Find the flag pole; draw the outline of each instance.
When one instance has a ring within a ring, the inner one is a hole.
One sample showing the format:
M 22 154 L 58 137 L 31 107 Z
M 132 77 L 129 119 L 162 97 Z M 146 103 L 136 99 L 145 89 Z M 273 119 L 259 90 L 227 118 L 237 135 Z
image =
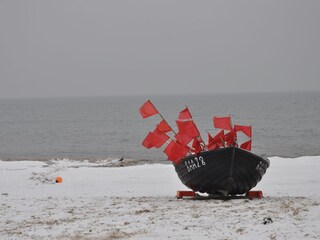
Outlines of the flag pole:
M 171 130 L 175 135 L 176 133 L 173 129 L 168 123 L 160 112 L 154 105 L 150 100 L 149 98 L 148 101 L 150 101 L 150 102 L 154 108 L 155 110 L 156 108 L 157 113 L 158 113 L 162 120 L 164 120 L 171 129 Z
M 200 141 L 200 144 L 202 144 L 203 150 L 207 150 L 206 144 L 204 142 L 201 136 L 201 134 L 199 130 L 198 130 L 199 134 L 199 138 L 198 136 L 199 139 L 196 139 Z M 197 128 L 198 129 L 198 128 L 196 124 L 193 119 L 192 117 L 191 120 L 195 125 Z M 188 109 L 189 109 L 187 105 L 184 106 Z
M 177 135 L 177 134 L 174 130 L 169 124 L 165 118 L 163 116 L 153 104 L 154 107 L 157 111 L 162 120 L 164 120 L 168 125 L 171 129 L 171 131 L 175 134 L 173 135 Z M 183 147 L 184 147 L 180 142 L 173 138 L 172 138 L 169 136 L 170 139 L 178 144 Z M 189 154 L 193 154 L 192 153 L 189 149 L 188 153 L 189 151 Z M 194 150 L 191 146 L 190 149 Z M 161 129 L 160 131 L 162 132 Z

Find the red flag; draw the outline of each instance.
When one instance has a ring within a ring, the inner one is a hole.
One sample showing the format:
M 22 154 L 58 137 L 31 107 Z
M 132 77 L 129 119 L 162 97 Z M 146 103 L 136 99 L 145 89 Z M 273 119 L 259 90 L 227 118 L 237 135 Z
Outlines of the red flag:
M 222 130 L 215 136 L 214 136 L 208 144 L 208 149 L 211 150 L 212 150 L 213 147 L 214 149 L 220 147 L 222 147 L 224 143 L 224 130 Z
M 212 140 L 213 139 L 209 132 L 208 131 L 208 145 Z
M 193 138 L 200 136 L 200 132 L 198 131 L 197 127 L 194 123 L 193 121 L 181 121 L 177 120 L 176 123 L 178 127 L 179 131 L 179 133 L 183 135 L 187 135 Z
M 177 164 L 178 164 L 180 159 L 184 157 L 188 152 L 188 148 L 184 147 L 172 140 L 167 146 L 164 150 L 164 154 L 165 152 L 168 157 L 168 161 L 169 160 Z
M 150 131 L 147 136 L 145 138 L 142 143 L 142 145 L 148 149 L 152 148 L 153 147 L 155 146 L 150 142 L 150 139 L 152 134 Z
M 250 138 L 252 137 L 252 127 L 250 126 L 234 125 L 234 129 L 236 132 L 241 131 Z
M 163 133 L 156 129 L 154 132 L 149 132 L 148 134 L 142 143 L 142 145 L 149 149 L 149 148 L 154 147 L 159 148 L 170 138 L 164 133 Z
M 142 117 L 142 118 L 146 118 L 152 116 L 156 114 L 158 114 L 158 112 L 156 108 L 154 106 L 150 100 L 147 100 L 140 108 L 139 110 Z
M 193 138 L 187 135 L 183 135 L 179 133 L 178 133 L 174 136 L 177 141 L 183 145 L 187 146 Z
M 214 150 L 219 148 L 219 146 L 215 143 L 211 143 L 207 145 L 208 150 Z
M 178 119 L 181 120 L 192 119 L 192 116 L 187 107 L 179 113 Z
M 244 143 L 240 145 L 240 148 L 244 149 L 248 151 L 251 151 L 252 140 L 250 139 L 249 141 L 245 142 Z
M 232 130 L 231 131 L 224 135 L 224 139 L 226 142 L 227 146 L 233 146 L 237 137 L 236 132 Z
M 201 146 L 200 141 L 199 142 L 197 138 L 195 138 L 192 144 L 192 148 L 193 148 L 196 155 L 203 150 Z
M 157 128 L 152 132 L 153 135 L 151 139 L 151 143 L 153 143 L 155 147 L 160 148 L 169 138 L 169 136 L 164 133 Z
M 226 130 L 232 130 L 231 121 L 230 116 L 224 117 L 218 117 L 214 116 L 213 123 L 214 121 L 214 127 L 216 128 L 220 128 Z
M 208 142 L 207 146 L 208 150 L 213 150 L 218 148 L 217 144 L 213 141 L 213 137 L 209 134 L 211 133 L 208 133 Z
M 172 131 L 172 130 L 171 128 L 165 120 L 162 120 L 157 126 L 157 128 L 161 131 L 165 133 L 168 132 Z

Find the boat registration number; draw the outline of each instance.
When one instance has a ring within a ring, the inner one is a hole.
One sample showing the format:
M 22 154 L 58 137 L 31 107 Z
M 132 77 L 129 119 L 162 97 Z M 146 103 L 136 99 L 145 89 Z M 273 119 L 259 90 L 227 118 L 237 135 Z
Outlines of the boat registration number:
M 189 172 L 190 172 L 201 167 L 206 165 L 206 163 L 203 157 L 201 156 L 197 157 L 195 157 L 189 160 L 187 160 L 185 161 L 185 165 L 188 171 Z

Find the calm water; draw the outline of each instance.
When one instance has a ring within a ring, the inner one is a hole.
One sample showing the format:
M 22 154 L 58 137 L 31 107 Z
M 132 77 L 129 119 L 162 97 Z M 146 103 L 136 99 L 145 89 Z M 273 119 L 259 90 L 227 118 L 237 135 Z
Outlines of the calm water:
M 64 98 L 38 99 L 0 99 L 0 159 L 5 160 L 40 159 L 64 158 L 77 159 L 103 159 L 117 157 L 140 159 L 165 160 L 165 155 L 158 149 L 145 150 L 140 144 L 149 130 L 153 130 L 156 123 L 161 119 L 157 116 L 142 120 L 138 112 L 139 107 L 149 97 L 135 96 L 127 97 Z M 180 96 L 158 96 L 150 98 L 159 110 L 167 119 L 169 123 L 173 126 L 179 111 L 188 106 L 199 129 L 204 139 L 207 139 L 206 132 L 216 133 L 212 125 L 212 115 L 231 115 L 235 124 L 249 124 L 253 126 L 253 152 L 270 156 L 298 157 L 303 156 L 320 155 L 320 92 L 303 93 L 223 94 Z

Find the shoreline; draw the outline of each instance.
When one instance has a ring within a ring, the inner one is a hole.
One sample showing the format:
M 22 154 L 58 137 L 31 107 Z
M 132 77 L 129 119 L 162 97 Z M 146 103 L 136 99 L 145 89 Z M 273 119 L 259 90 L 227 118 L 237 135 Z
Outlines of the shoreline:
M 0 161 L 5 162 L 18 162 L 29 161 L 42 162 L 48 164 L 52 164 L 52 162 L 61 161 L 68 161 L 76 163 L 84 163 L 105 165 L 105 167 L 111 166 L 110 167 L 123 165 L 124 166 L 131 166 L 149 164 L 172 164 L 172 162 L 166 159 L 139 159 L 120 157 L 110 157 L 106 158 L 102 157 L 84 158 L 79 158 L 81 157 L 76 158 L 62 157 L 52 157 L 33 158 L 29 157 L 27 158 L 19 158 L 15 159 L 9 158 L 0 158 Z M 307 155 L 294 157 L 286 156 L 268 156 L 263 154 L 260 156 L 265 156 L 269 159 L 276 158 L 283 159 L 287 159 L 316 158 L 320 157 L 320 155 Z

